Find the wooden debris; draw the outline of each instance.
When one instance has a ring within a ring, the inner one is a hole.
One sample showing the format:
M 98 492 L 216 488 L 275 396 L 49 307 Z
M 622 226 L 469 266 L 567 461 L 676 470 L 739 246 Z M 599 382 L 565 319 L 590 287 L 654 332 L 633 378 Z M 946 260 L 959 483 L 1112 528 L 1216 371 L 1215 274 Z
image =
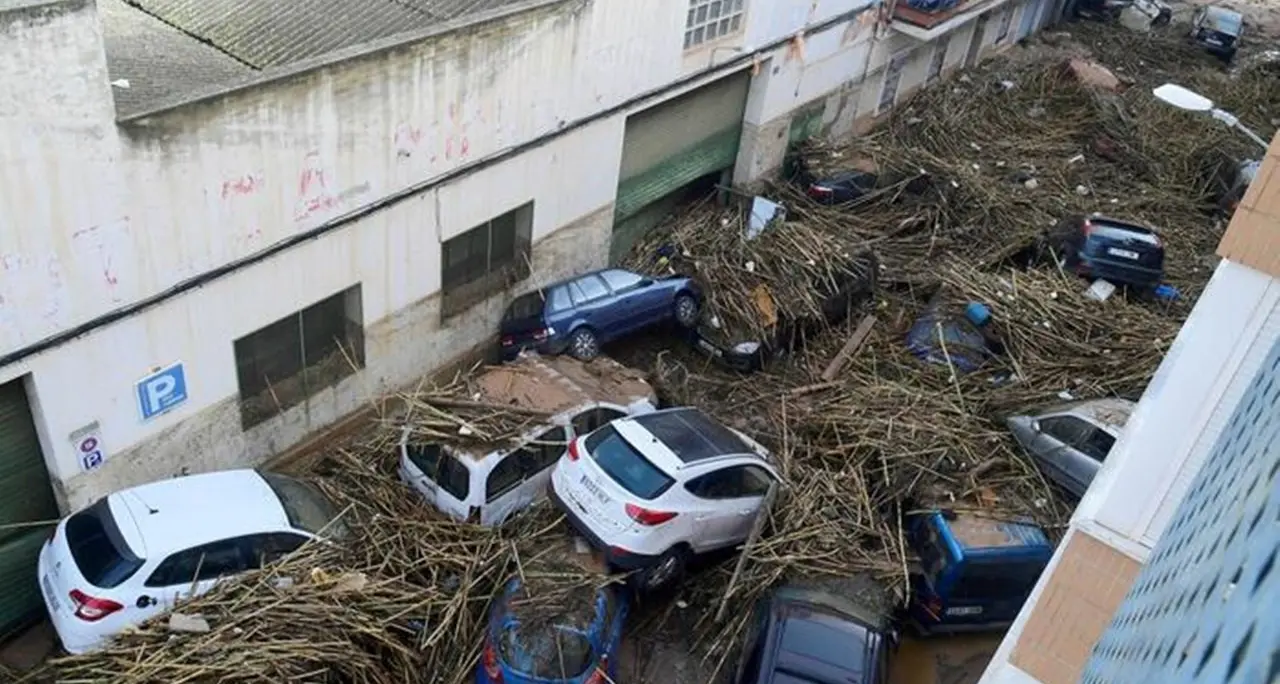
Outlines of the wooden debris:
M 859 324 L 847 341 L 820 376 L 823 381 L 832 381 L 843 366 L 858 350 L 875 324 L 876 320 L 874 316 L 867 315 Z

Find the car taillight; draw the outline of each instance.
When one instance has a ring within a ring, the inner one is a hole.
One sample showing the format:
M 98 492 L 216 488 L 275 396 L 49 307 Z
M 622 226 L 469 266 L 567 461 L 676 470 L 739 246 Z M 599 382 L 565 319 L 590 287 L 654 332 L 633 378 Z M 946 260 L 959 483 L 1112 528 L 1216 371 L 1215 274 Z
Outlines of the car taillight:
M 675 518 L 678 514 L 674 512 L 665 512 L 652 510 L 631 504 L 626 504 L 625 509 L 626 513 L 636 522 L 642 525 L 651 526 L 662 524 Z
M 1082 225 L 1082 231 L 1085 236 L 1090 235 L 1094 227 L 1091 221 L 1085 220 Z
M 819 198 L 829 196 L 834 192 L 832 188 L 820 185 L 811 185 L 808 190 L 808 194 L 812 197 Z
M 607 656 L 603 656 L 589 678 L 583 684 L 606 684 L 610 682 L 607 675 L 608 661 Z
M 88 622 L 94 622 L 122 609 L 122 604 L 108 599 L 102 599 L 90 596 L 74 588 L 68 595 L 75 608 L 75 617 Z
M 544 329 L 538 330 L 533 333 L 533 338 L 535 341 L 540 343 L 546 341 L 550 336 L 554 335 L 554 329 L 550 327 Z
M 580 457 L 580 453 L 577 439 L 569 442 L 566 454 L 570 461 L 578 461 Z
M 512 346 L 514 343 L 514 337 L 509 335 L 504 335 L 500 337 L 500 342 L 501 346 L 506 347 Z
M 490 679 L 493 684 L 502 684 L 503 680 L 502 672 L 498 662 L 496 651 L 491 638 L 487 638 L 485 644 L 483 655 L 483 666 L 486 676 Z

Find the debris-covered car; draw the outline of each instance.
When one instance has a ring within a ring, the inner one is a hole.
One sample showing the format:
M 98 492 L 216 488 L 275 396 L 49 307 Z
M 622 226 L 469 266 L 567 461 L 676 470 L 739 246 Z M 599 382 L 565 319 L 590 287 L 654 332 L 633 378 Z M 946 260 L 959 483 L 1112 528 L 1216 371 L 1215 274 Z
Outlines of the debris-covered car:
M 586 554 L 556 545 L 544 553 L 555 558 L 536 559 L 516 577 L 511 578 L 490 611 L 489 623 L 481 659 L 476 671 L 476 684 L 604 684 L 618 681 L 617 655 L 628 610 L 628 596 L 603 579 L 603 567 L 589 568 L 590 560 L 577 561 Z M 582 576 L 584 568 L 602 576 L 599 586 L 561 586 L 560 578 Z
M 692 556 L 730 548 L 745 542 L 770 488 L 780 479 L 768 450 L 744 434 L 720 424 L 695 407 L 664 410 L 630 418 L 619 419 L 574 442 L 557 465 L 551 479 L 550 496 L 579 532 L 603 553 L 611 568 L 631 572 L 630 579 L 634 587 L 645 591 L 665 588 L 682 576 Z
M 602 356 L 588 363 L 565 357 L 545 357 L 524 353 L 512 363 L 487 368 L 473 377 L 456 396 L 420 398 L 424 404 L 456 413 L 469 407 L 482 414 L 507 413 L 516 419 L 511 427 L 499 427 L 468 420 L 448 421 L 443 411 L 410 412 L 405 419 L 399 446 L 399 476 L 431 505 L 452 517 L 495 526 L 543 496 L 552 469 L 569 442 L 617 418 L 655 411 L 657 395 L 640 373 Z
M 925 172 L 904 173 L 883 169 L 872 159 L 865 157 L 853 159 L 824 159 L 819 143 L 805 143 L 789 154 L 786 163 L 786 173 L 804 192 L 809 199 L 824 205 L 838 205 L 849 204 L 871 196 L 879 190 L 886 190 L 901 185 L 903 190 L 912 194 L 920 194 L 929 188 L 931 180 Z M 821 160 L 822 164 L 816 164 L 814 160 Z
M 698 320 L 701 293 L 691 279 L 681 276 L 647 277 L 622 269 L 612 268 L 591 272 L 555 283 L 516 298 L 507 308 L 500 324 L 500 345 L 504 359 L 513 358 L 526 349 L 549 355 L 567 353 L 581 360 L 591 360 L 600 354 L 601 345 L 646 328 L 673 321 L 686 329 Z
M 229 470 L 163 480 L 117 491 L 60 521 L 39 554 L 38 577 L 50 619 L 64 648 L 72 654 L 98 650 L 114 636 L 173 608 L 177 601 L 206 593 L 219 581 L 274 562 L 315 538 L 340 539 L 349 534 L 335 506 L 315 486 L 286 476 L 249 470 Z
M 1077 496 L 1083 495 L 1122 432 L 1135 406 L 1130 400 L 1113 398 L 1071 403 L 1032 413 L 1009 417 L 1006 423 L 1016 439 L 1031 456 L 1049 479 L 1057 483 Z
M 932 511 L 914 516 L 909 521 L 909 542 L 921 561 L 921 567 L 911 575 L 912 596 L 907 613 L 907 622 L 921 634 L 931 634 L 1002 629 L 1012 623 L 1054 552 L 1054 545 L 1041 528 L 1030 522 L 998 520 L 946 511 Z
M 1164 243 L 1153 228 L 1136 223 L 1096 214 L 1069 216 L 1060 222 L 1047 234 L 1047 246 L 1053 250 L 1064 269 L 1090 279 L 1102 279 L 1117 285 L 1125 285 L 1142 289 L 1149 289 L 1158 286 L 1164 278 Z
M 1234 59 L 1244 32 L 1244 17 L 1240 12 L 1225 6 L 1212 5 L 1200 8 L 1192 17 L 1190 33 L 1191 39 L 1228 64 Z
M 1168 25 L 1173 17 L 1172 9 L 1168 4 L 1155 0 L 1077 0 L 1074 11 L 1074 16 L 1078 18 L 1088 18 L 1102 20 L 1112 20 L 1119 19 L 1127 11 L 1136 12 L 1147 18 L 1148 26 L 1157 27 Z
M 892 626 L 890 604 L 885 593 L 869 579 L 853 590 L 796 584 L 779 587 L 757 603 L 748 622 L 733 683 L 738 684 L 844 683 L 885 684 L 889 682 L 890 656 L 897 643 L 897 636 Z

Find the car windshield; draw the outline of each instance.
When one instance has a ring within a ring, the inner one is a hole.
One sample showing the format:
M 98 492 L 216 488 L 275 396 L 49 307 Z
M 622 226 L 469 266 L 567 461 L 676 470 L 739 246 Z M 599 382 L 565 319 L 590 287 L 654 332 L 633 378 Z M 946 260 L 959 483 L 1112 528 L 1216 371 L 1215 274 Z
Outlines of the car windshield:
M 1234 12 L 1228 11 L 1218 8 L 1212 8 L 1209 13 L 1209 19 L 1214 30 L 1233 36 L 1239 35 L 1242 31 L 1242 15 Z
M 521 320 L 538 317 L 543 313 L 545 299 L 542 291 L 535 291 L 516 298 L 508 307 L 503 318 L 504 322 Z
M 544 626 L 530 629 L 531 634 L 525 634 L 519 622 L 509 622 L 503 629 L 498 643 L 502 660 L 509 666 L 529 678 L 561 680 L 574 679 L 586 672 L 593 662 L 594 656 L 590 641 L 582 633 L 569 629 Z
M 1153 232 L 1147 229 L 1139 227 L 1121 226 L 1102 223 L 1093 223 L 1090 235 L 1109 240 L 1122 241 L 1139 241 L 1155 247 L 1162 245 L 1159 237 Z
M 608 425 L 592 433 L 585 442 L 586 448 L 601 469 L 620 485 L 632 494 L 643 499 L 650 500 L 663 494 L 675 481 L 646 459 L 620 435 L 612 425 Z
M 107 498 L 102 498 L 92 505 L 68 518 L 65 528 L 66 540 L 73 560 L 86 581 L 97 587 L 107 589 L 117 587 L 132 576 L 143 565 L 144 560 L 136 555 L 122 536 L 110 508 Z
M 260 474 L 279 499 L 289 521 L 293 527 L 313 534 L 338 539 L 348 537 L 348 530 L 342 520 L 335 520 L 339 513 L 332 503 L 314 486 L 296 479 L 271 473 Z

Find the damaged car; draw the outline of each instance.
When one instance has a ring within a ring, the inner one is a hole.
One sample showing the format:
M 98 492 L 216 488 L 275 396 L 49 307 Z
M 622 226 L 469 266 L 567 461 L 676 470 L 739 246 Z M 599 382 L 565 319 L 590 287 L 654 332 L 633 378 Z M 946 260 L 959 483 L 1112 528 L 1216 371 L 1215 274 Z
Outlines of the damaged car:
M 1227 64 L 1232 62 L 1238 50 L 1244 31 L 1244 17 L 1240 12 L 1224 6 L 1211 5 L 1199 9 L 1192 17 L 1190 33 L 1191 39 Z
M 1032 458 L 1047 477 L 1078 497 L 1083 496 L 1121 434 L 1136 405 L 1132 401 L 1116 398 L 1071 403 L 1008 418 L 1007 424 L 1014 437 Z

